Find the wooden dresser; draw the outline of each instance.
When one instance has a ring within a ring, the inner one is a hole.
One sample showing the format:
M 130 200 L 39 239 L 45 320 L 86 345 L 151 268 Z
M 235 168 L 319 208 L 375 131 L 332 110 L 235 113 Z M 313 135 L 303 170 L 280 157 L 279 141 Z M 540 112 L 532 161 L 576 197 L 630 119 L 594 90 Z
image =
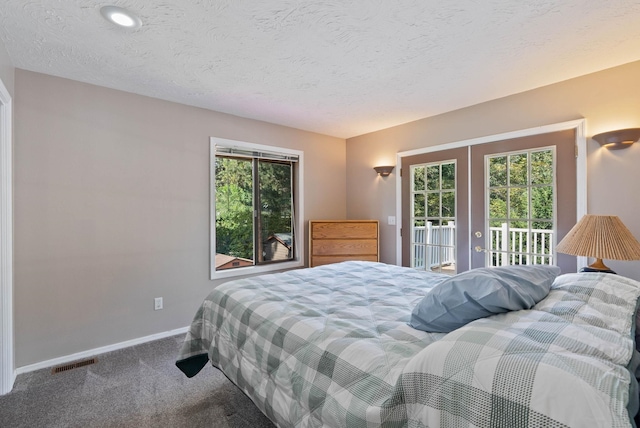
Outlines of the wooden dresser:
M 379 244 L 378 239 L 379 233 L 377 220 L 310 220 L 309 225 L 309 266 L 312 267 L 326 264 L 352 260 L 373 261 L 379 261 Z

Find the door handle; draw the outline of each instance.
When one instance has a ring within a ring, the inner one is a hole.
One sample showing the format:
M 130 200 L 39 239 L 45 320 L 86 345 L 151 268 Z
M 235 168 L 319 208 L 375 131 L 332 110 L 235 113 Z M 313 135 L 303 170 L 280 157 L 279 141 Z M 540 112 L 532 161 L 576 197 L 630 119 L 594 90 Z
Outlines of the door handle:
M 487 252 L 488 250 L 483 248 L 480 246 L 475 246 L 474 250 L 477 252 Z

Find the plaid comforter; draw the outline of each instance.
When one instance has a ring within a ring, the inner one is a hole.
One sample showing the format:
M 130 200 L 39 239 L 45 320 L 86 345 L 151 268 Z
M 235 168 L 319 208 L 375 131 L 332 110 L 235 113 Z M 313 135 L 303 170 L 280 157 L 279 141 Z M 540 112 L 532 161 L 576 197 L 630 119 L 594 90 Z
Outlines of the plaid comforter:
M 407 326 L 412 308 L 424 296 L 425 292 L 448 277 L 379 263 L 349 262 L 228 282 L 216 288 L 198 309 L 176 364 L 189 376 L 195 375 L 208 360 L 244 391 L 265 414 L 280 427 L 524 427 L 631 427 L 627 409 L 635 379 L 629 372 L 633 353 L 632 324 L 640 283 L 621 277 L 603 274 L 577 274 L 560 276 L 548 296 L 531 311 L 518 311 L 478 320 L 448 334 L 426 333 Z

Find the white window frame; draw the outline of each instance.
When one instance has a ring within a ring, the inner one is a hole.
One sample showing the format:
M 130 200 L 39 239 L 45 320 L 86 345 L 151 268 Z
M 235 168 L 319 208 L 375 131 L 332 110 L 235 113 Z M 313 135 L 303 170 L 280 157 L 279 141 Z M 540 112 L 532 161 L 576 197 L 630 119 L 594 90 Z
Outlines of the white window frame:
M 301 249 L 305 248 L 304 235 L 304 202 L 303 198 L 304 192 L 304 152 L 297 150 L 214 137 L 210 137 L 210 276 L 212 280 L 242 276 L 303 267 L 304 263 Z M 215 271 L 216 239 L 215 226 L 216 222 L 215 193 L 215 165 L 216 149 L 217 145 L 229 148 L 235 148 L 239 150 L 250 150 L 260 152 L 267 152 L 298 157 L 297 168 L 295 175 L 294 198 L 296 218 L 294 225 L 294 255 L 291 261 L 260 265 L 256 265 Z

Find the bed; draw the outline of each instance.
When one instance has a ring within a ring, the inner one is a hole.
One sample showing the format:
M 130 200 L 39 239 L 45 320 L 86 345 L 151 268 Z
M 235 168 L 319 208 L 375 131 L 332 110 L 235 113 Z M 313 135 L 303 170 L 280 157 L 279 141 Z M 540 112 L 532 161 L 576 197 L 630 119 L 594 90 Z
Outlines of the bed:
M 221 284 L 205 299 L 195 315 L 175 364 L 190 378 L 209 363 L 218 368 L 252 400 L 259 409 L 279 427 L 630 427 L 638 408 L 638 389 L 635 372 L 640 359 L 634 345 L 635 325 L 640 282 L 612 274 L 587 273 L 559 275 L 549 287 L 548 293 L 530 309 L 501 312 L 471 321 L 449 332 L 426 332 L 409 326 L 417 306 L 451 277 L 381 263 L 353 261 L 237 280 Z

